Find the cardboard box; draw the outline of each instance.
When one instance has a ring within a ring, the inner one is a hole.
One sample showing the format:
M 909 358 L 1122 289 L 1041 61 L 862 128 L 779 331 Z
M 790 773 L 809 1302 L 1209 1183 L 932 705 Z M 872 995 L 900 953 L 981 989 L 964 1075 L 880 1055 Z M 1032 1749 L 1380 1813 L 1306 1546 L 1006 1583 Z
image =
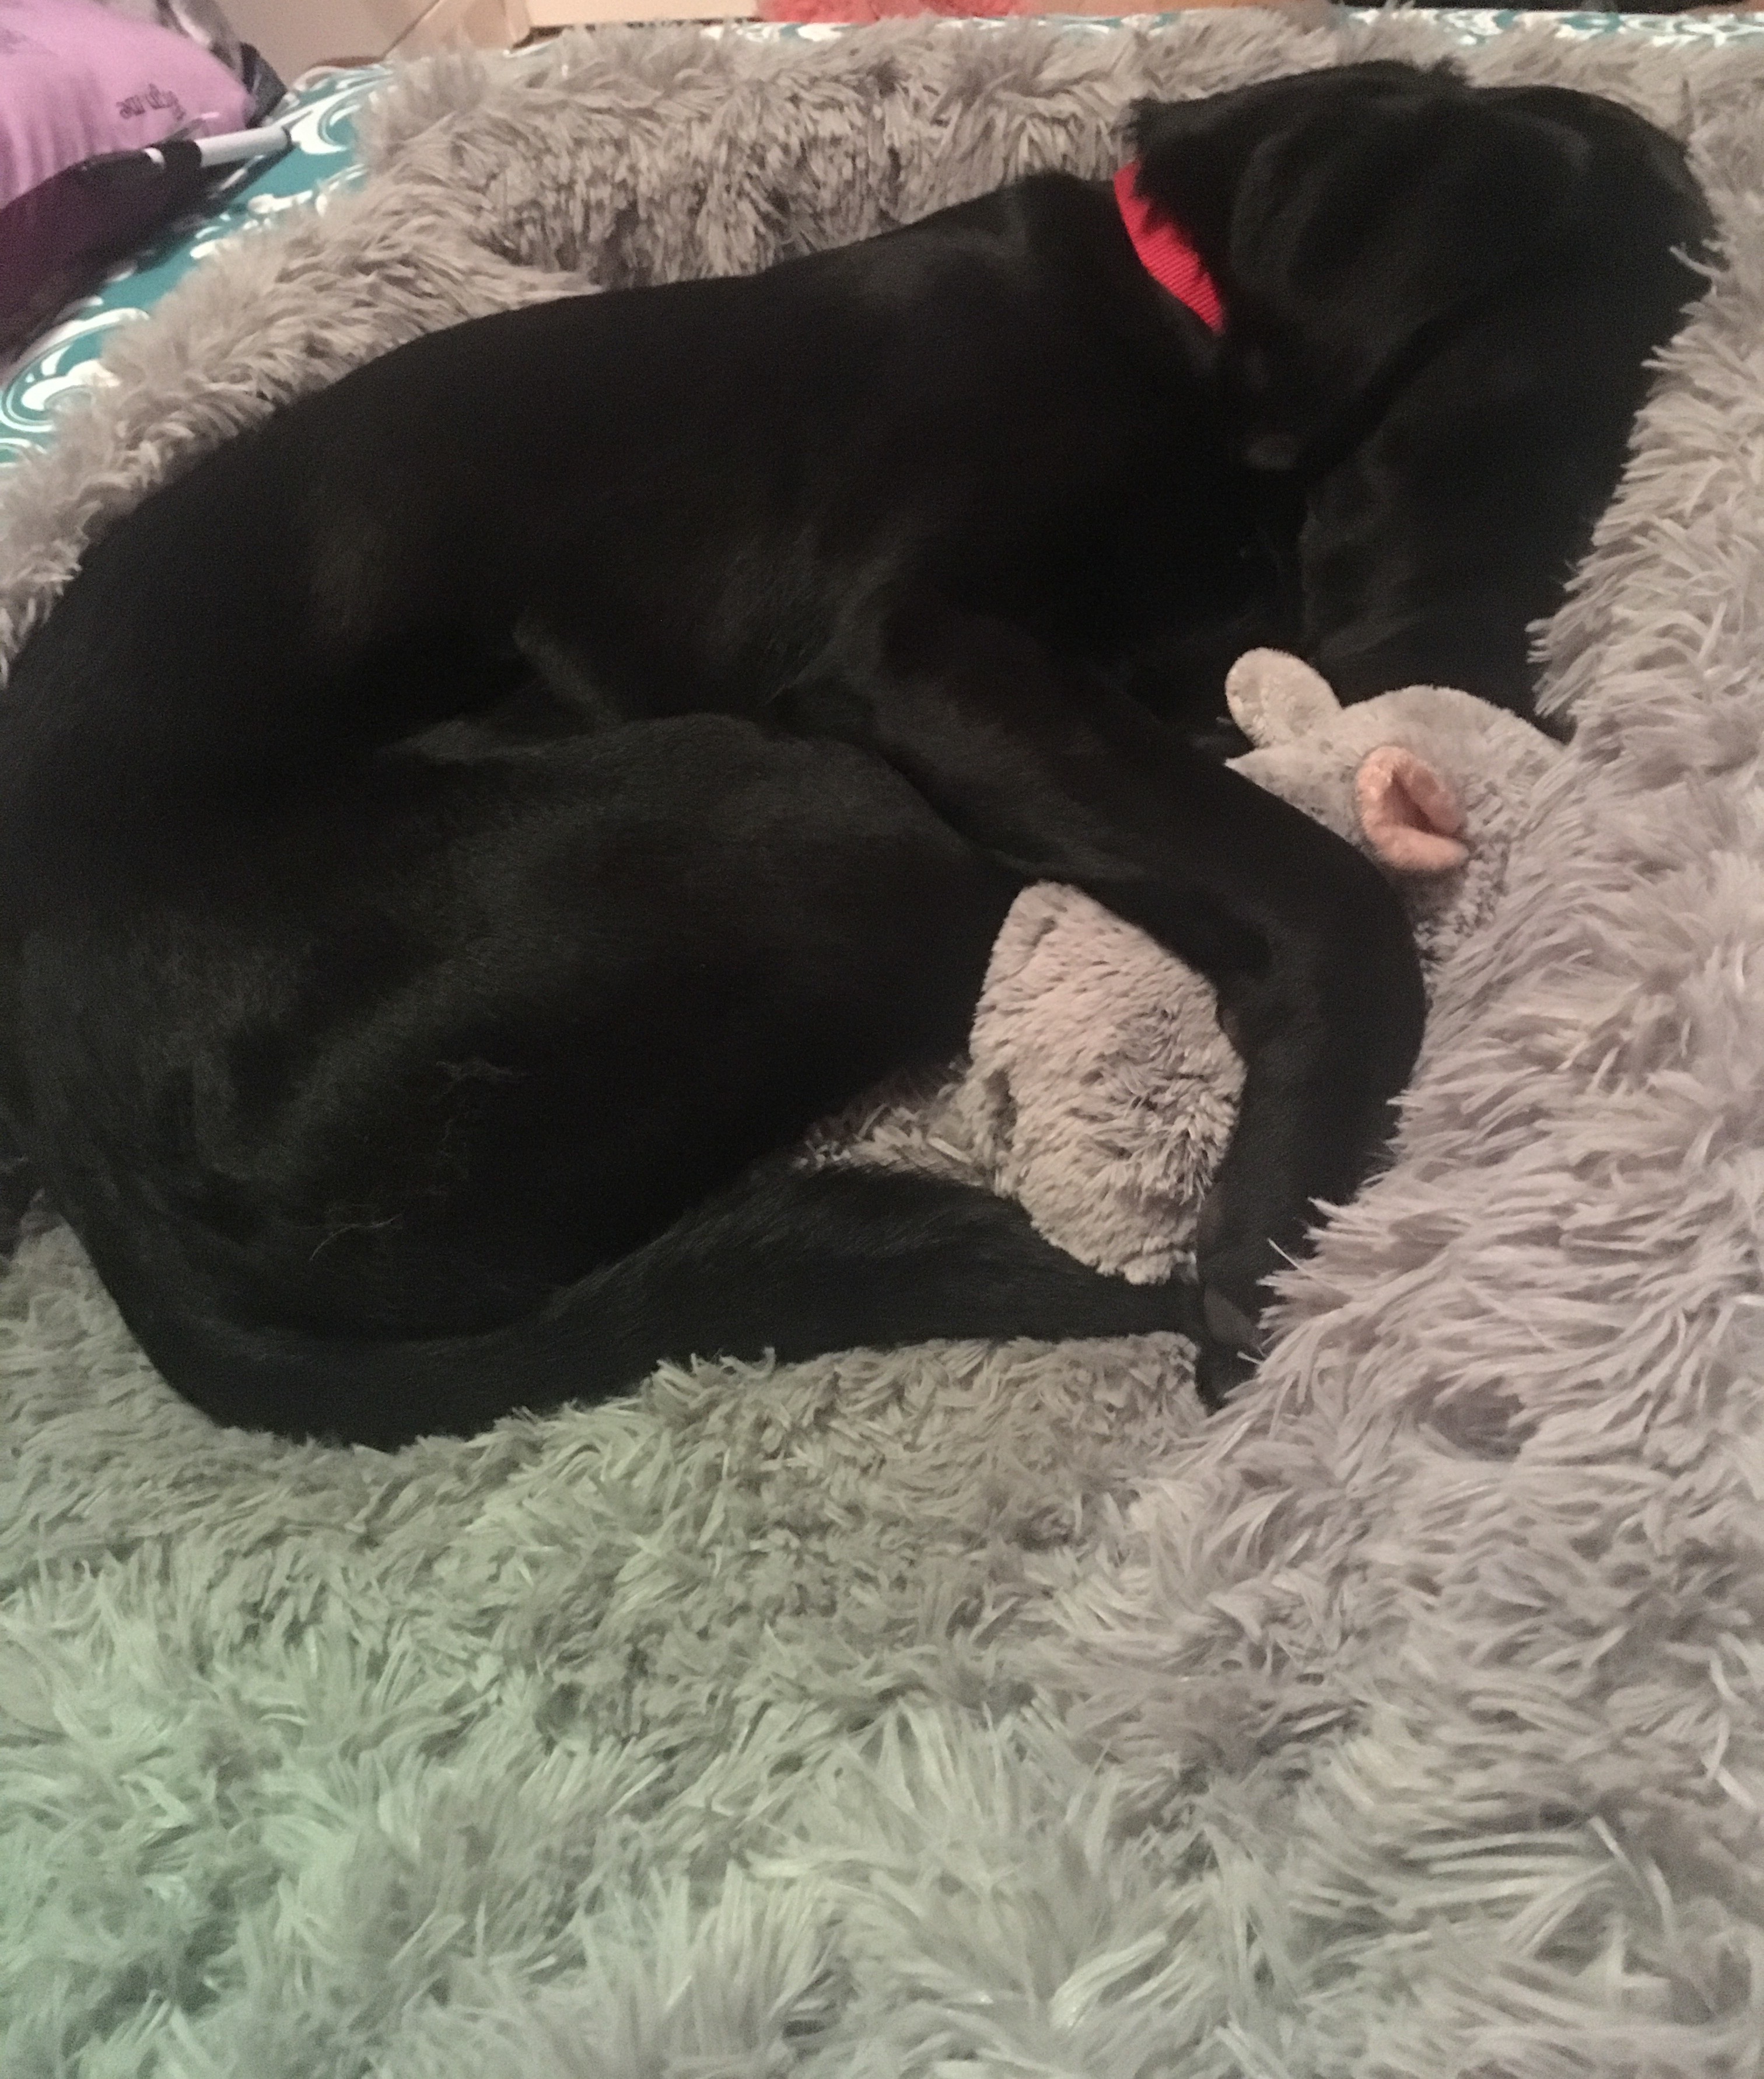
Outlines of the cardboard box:
M 514 48 L 533 34 L 590 22 L 752 19 L 758 0 L 224 0 L 224 10 L 239 36 L 256 45 L 283 78 L 291 80 L 316 64 L 375 61 L 388 56 L 420 56 L 454 48 Z
M 520 0 L 532 29 L 537 31 L 600 22 L 735 19 L 754 19 L 758 12 L 756 0 Z
M 291 80 L 315 64 L 374 61 L 382 57 L 433 8 L 433 0 L 223 0 L 223 10 L 239 36 L 256 46 L 284 80 Z

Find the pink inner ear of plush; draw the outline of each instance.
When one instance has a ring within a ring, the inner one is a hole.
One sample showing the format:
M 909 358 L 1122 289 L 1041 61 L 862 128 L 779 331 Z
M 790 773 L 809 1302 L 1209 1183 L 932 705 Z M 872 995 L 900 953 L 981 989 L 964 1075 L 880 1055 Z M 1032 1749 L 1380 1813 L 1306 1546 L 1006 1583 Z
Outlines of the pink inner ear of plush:
M 1403 747 L 1387 744 L 1372 751 L 1362 762 L 1356 778 L 1356 802 L 1363 830 L 1378 855 L 1395 871 L 1414 873 L 1439 873 L 1463 864 L 1469 853 L 1462 837 L 1463 813 L 1449 786 L 1416 754 Z

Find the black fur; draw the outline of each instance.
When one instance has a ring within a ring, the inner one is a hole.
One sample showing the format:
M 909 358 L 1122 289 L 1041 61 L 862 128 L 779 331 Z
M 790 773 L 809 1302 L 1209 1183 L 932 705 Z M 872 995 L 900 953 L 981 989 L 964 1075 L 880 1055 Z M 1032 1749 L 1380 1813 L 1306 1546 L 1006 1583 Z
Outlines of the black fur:
M 1670 145 L 1600 102 L 1369 65 L 1139 114 L 1145 184 L 1194 228 L 1231 312 L 1223 349 L 1138 266 L 1106 186 L 1044 175 L 859 246 L 733 279 L 570 300 L 464 324 L 391 353 L 209 456 L 101 541 L 18 665 L 0 705 L 0 1111 L 156 1363 L 218 1420 L 387 1444 L 627 1387 L 663 1357 L 1181 1328 L 1202 1340 L 1214 1394 L 1252 1346 L 1265 1274 L 1302 1243 L 1312 1199 L 1348 1196 L 1378 1146 L 1423 1023 L 1414 947 L 1388 886 L 1352 849 L 1192 747 L 1214 724 L 1223 668 L 1252 641 L 1298 641 L 1356 696 L 1427 675 L 1524 705 L 1524 623 L 1551 602 L 1620 466 L 1644 364 L 1697 286 L 1673 252 L 1703 235 L 1703 207 Z M 922 1180 L 800 1172 L 779 1158 L 803 1128 L 889 1070 L 961 1046 L 995 931 L 1018 889 L 1041 877 L 1082 886 L 1209 975 L 1248 1066 L 1242 1118 L 1202 1226 L 1200 1290 L 1135 1287 L 1085 1271 L 987 1194 Z
M 1215 101 L 1146 108 L 1139 125 L 1152 190 L 1183 219 L 1227 291 L 1232 321 L 1221 373 L 1248 460 L 1302 482 L 1305 503 L 1293 571 L 1299 617 L 1298 643 L 1346 701 L 1415 683 L 1452 684 L 1523 713 L 1533 701 L 1526 625 L 1551 612 L 1618 479 L 1653 352 L 1674 333 L 1696 283 L 1675 254 L 1699 255 L 1713 235 L 1708 208 L 1673 141 L 1620 106 L 1559 86 L 1454 89 L 1398 65 L 1359 66 L 1351 111 L 1301 78 L 1276 81 Z

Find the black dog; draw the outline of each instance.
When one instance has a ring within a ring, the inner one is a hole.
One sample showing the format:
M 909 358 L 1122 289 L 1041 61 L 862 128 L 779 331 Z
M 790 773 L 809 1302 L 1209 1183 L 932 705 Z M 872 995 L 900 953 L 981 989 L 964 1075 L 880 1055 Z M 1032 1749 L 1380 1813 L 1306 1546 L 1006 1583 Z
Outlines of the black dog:
M 457 327 L 388 354 L 208 457 L 102 540 L 19 663 L 0 706 L 0 1108 L 167 1378 L 219 1420 L 386 1443 L 627 1387 L 663 1357 L 1189 1328 L 1202 1339 L 1215 1395 L 1252 1341 L 1264 1274 L 1302 1243 L 1310 1203 L 1353 1191 L 1411 1065 L 1423 1011 L 1413 946 L 1389 888 L 1346 844 L 1190 747 L 1215 714 L 1222 668 L 1252 640 L 1301 644 L 1349 697 L 1429 677 L 1525 705 L 1524 623 L 1551 604 L 1620 467 L 1646 362 L 1691 297 L 1705 212 L 1675 148 L 1637 119 L 1587 98 L 1370 65 L 1139 112 L 1140 195 L 1187 228 L 1224 299 L 1224 340 L 1144 270 L 1108 186 L 1045 175 L 859 246 L 734 279 L 567 300 Z M 994 933 L 1018 889 L 1039 877 L 1081 886 L 1209 975 L 1248 1071 L 1240 1123 L 1202 1225 L 1199 1294 L 1101 1278 L 1040 1240 L 1014 1207 L 935 1180 L 795 1169 L 781 1153 L 811 1121 L 892 1069 L 961 1046 Z

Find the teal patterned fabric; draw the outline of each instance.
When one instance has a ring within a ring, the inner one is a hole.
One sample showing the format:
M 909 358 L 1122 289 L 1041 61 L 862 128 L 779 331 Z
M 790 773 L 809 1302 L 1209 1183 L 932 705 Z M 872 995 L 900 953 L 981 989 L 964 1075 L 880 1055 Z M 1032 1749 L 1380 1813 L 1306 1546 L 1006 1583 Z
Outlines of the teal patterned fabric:
M 106 380 L 98 356 L 117 328 L 140 320 L 174 283 L 228 239 L 262 230 L 291 209 L 324 209 L 334 196 L 358 185 L 364 174 L 356 157 L 353 114 L 389 75 L 389 67 L 378 65 L 334 73 L 291 94 L 272 119 L 290 128 L 294 148 L 261 169 L 245 169 L 202 215 L 175 224 L 157 241 L 115 269 L 98 291 L 73 303 L 0 382 L 0 466 L 49 440 L 59 401 L 77 388 Z
M 355 154 L 354 115 L 389 75 L 389 67 L 377 65 L 326 74 L 291 94 L 275 119 L 289 125 L 294 149 L 259 171 L 246 170 L 202 217 L 176 225 L 154 245 L 117 268 L 97 293 L 73 303 L 0 382 L 0 466 L 50 440 L 58 403 L 78 388 L 108 380 L 99 357 L 116 328 L 140 320 L 177 281 L 228 240 L 257 232 L 291 209 L 323 209 L 365 177 Z M 1563 36 L 1582 38 L 1638 34 L 1670 47 L 1764 40 L 1764 17 L 1618 15 L 1591 12 L 1540 15 L 1509 9 L 1430 10 L 1430 18 L 1469 44 L 1483 44 L 1515 26 L 1547 24 Z M 834 26 L 740 23 L 717 31 L 785 40 L 821 40 L 844 32 Z M 1061 25 L 1073 35 L 1097 35 L 1124 26 L 1121 20 L 1082 17 Z M 1142 15 L 1131 18 L 1140 27 L 1177 18 Z

